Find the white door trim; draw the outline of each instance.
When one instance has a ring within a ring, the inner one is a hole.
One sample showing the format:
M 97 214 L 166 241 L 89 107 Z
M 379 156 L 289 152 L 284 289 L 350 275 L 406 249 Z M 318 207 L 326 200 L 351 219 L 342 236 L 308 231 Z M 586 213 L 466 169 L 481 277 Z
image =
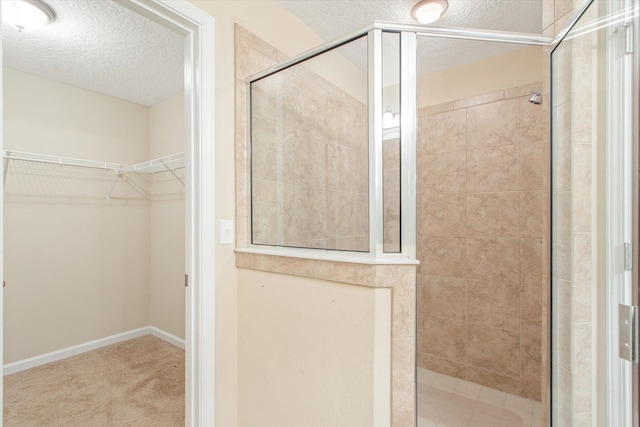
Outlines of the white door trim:
M 214 74 L 215 70 L 214 53 L 214 19 L 186 1 L 164 0 L 115 0 L 162 24 L 184 33 L 186 37 L 185 50 L 185 105 L 187 137 L 186 151 L 187 177 L 186 200 L 186 272 L 189 276 L 189 285 L 186 289 L 186 350 L 185 425 L 189 427 L 214 426 L 215 392 L 215 230 L 214 225 L 215 211 Z

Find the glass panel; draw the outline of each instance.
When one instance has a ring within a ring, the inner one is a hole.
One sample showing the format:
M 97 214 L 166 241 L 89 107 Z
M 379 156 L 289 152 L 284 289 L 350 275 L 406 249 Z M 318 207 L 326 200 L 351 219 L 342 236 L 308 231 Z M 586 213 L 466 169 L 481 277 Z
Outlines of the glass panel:
M 625 269 L 624 244 L 631 241 L 632 221 L 632 197 L 630 181 L 632 166 L 633 56 L 627 53 L 628 27 L 632 28 L 632 14 L 620 9 L 622 1 L 597 1 L 593 3 L 551 55 L 552 80 L 551 206 L 552 212 L 551 259 L 551 339 L 552 423 L 559 426 L 574 425 L 631 426 L 631 363 L 618 358 L 618 303 L 631 304 L 631 272 Z
M 459 427 L 473 425 L 536 425 L 541 416 L 542 362 L 543 223 L 545 115 L 544 106 L 530 102 L 533 92 L 541 92 L 543 76 L 543 47 L 470 40 L 419 37 L 417 43 L 418 92 L 417 169 L 417 245 L 419 262 L 417 312 L 418 416 L 429 424 Z M 506 405 L 492 403 L 483 397 L 498 396 Z M 442 393 L 442 387 L 450 389 L 452 393 Z M 480 395 L 482 402 L 473 402 Z
M 383 241 L 383 251 L 387 253 L 395 253 L 400 252 L 400 109 L 400 33 L 382 32 L 383 72 L 383 103 L 385 110 L 383 117 L 383 180 L 384 184 L 383 191 L 383 226 L 384 230 Z
M 369 252 L 368 143 L 367 78 L 367 37 L 365 36 L 340 47 L 251 83 L 251 135 L 252 243 L 258 245 L 270 245 Z

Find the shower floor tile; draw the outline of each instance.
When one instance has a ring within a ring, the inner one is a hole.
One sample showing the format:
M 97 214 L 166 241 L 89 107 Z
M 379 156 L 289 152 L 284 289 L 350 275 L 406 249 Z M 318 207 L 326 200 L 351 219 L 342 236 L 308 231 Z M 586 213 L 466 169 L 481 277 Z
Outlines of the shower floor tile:
M 418 427 L 540 427 L 541 407 L 539 402 L 506 393 L 453 377 L 418 368 Z

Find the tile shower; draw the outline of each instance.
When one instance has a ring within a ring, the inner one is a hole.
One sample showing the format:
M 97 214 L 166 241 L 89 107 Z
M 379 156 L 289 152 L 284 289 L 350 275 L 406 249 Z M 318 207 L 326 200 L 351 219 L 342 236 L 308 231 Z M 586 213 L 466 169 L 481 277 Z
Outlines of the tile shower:
M 418 181 L 417 190 L 418 212 L 418 275 L 417 364 L 421 368 L 459 378 L 512 394 L 539 401 L 541 393 L 541 373 L 543 226 L 543 199 L 545 195 L 543 177 L 543 108 L 528 102 L 531 90 L 540 90 L 541 82 L 420 109 L 418 133 Z
M 254 244 L 359 251 L 368 251 L 369 244 L 368 213 L 369 206 L 368 189 L 368 114 L 366 104 L 315 73 L 304 64 L 286 69 L 252 84 L 252 160 L 253 210 L 252 219 Z M 362 85 L 363 97 L 366 101 L 366 85 Z M 354 41 L 355 45 L 362 48 L 363 41 Z

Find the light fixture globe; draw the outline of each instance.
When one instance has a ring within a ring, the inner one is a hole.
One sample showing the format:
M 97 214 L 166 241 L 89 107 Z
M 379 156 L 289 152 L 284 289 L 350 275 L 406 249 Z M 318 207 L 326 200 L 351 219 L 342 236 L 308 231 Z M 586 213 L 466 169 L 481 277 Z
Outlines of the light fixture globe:
M 55 11 L 49 6 L 40 0 L 2 0 L 0 2 L 2 9 L 2 20 L 19 31 L 24 32 L 34 31 L 39 29 L 56 19 Z
M 421 0 L 412 7 L 411 16 L 417 21 L 422 24 L 429 24 L 434 22 L 440 18 L 443 13 L 448 9 L 448 0 Z

